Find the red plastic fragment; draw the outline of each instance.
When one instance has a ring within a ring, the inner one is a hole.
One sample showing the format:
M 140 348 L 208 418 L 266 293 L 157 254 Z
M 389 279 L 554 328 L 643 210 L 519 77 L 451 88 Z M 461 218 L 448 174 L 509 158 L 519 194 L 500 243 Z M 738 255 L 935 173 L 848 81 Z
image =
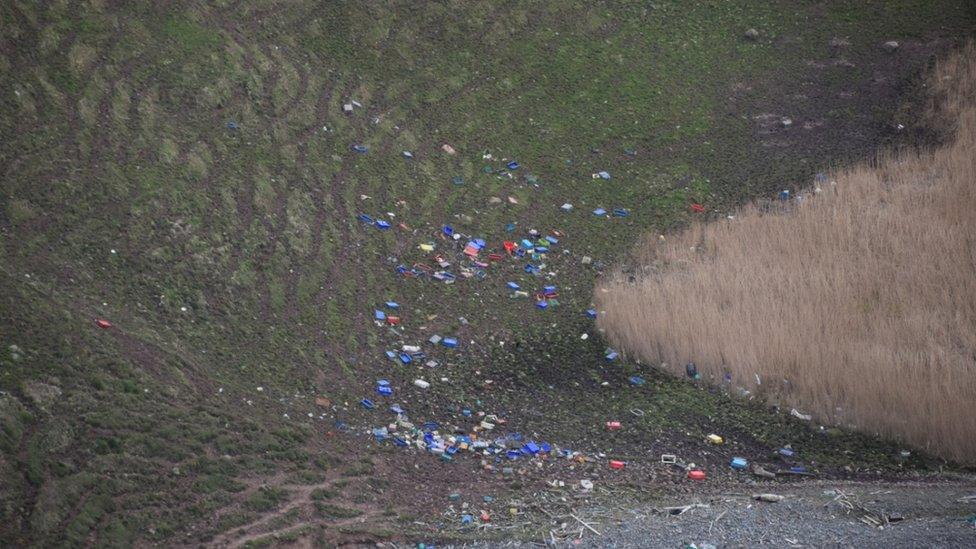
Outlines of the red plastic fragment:
M 610 468 L 616 470 L 620 470 L 624 469 L 626 465 L 624 461 L 615 460 L 611 460 L 609 463 Z
M 97 319 L 96 321 L 96 325 L 100 328 L 104 329 L 108 329 L 113 327 L 113 324 L 107 320 L 101 319 Z
M 693 212 L 698 213 L 704 213 L 706 208 L 702 205 L 697 203 L 693 203 L 690 207 Z
M 610 421 L 606 422 L 606 429 L 613 431 L 616 430 L 620 430 L 622 426 L 620 421 Z
M 704 471 L 700 470 L 690 470 L 687 475 L 688 479 L 699 481 L 703 481 L 706 479 L 706 475 Z
M 512 254 L 517 247 L 517 243 L 510 241 L 504 241 L 503 245 L 506 251 L 510 254 Z
M 387 316 L 386 321 L 388 325 L 394 326 L 399 325 L 401 320 L 400 317 L 396 316 Z

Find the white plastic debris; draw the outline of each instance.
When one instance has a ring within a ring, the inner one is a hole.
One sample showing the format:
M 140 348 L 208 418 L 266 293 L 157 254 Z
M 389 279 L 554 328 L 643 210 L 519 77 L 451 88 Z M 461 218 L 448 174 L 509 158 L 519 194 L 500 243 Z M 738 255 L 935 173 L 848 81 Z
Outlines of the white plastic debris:
M 418 387 L 422 389 L 426 389 L 430 387 L 430 383 L 422 379 L 417 379 L 412 383 L 417 387 Z
M 800 412 L 795 408 L 790 411 L 792 416 L 804 421 L 812 421 L 812 415 L 808 414 L 804 414 Z

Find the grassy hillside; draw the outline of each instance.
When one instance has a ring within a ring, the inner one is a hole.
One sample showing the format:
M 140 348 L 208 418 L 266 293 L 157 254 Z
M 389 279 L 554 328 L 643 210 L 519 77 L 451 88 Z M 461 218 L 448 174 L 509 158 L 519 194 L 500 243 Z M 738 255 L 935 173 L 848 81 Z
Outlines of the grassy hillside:
M 893 136 L 895 123 L 914 129 L 914 111 L 902 105 L 918 69 L 974 20 L 965 2 L 806 3 L 784 2 L 444 2 L 427 4 L 372 2 L 109 2 L 104 1 L 4 2 L 0 7 L 0 470 L 0 539 L 15 543 L 199 543 L 274 511 L 293 534 L 334 540 L 361 535 L 346 517 L 360 511 L 379 522 L 403 521 L 416 483 L 489 483 L 473 458 L 450 466 L 369 443 L 360 433 L 387 420 L 356 405 L 387 377 L 413 418 L 447 421 L 464 405 L 510 417 L 513 427 L 596 450 L 636 455 L 681 445 L 697 455 L 703 432 L 720 428 L 741 433 L 745 450 L 761 453 L 789 438 L 807 440 L 810 451 L 830 463 L 836 445 L 853 444 L 873 467 L 892 467 L 893 446 L 845 435 L 830 441 L 777 415 L 661 378 L 636 394 L 621 387 L 638 365 L 606 364 L 598 336 L 581 342 L 593 279 L 646 229 L 662 230 L 687 222 L 692 201 L 720 211 L 748 197 L 807 181 L 822 164 L 859 157 Z M 396 275 L 395 266 L 434 262 L 418 245 L 432 241 L 458 267 L 461 247 L 438 237 L 444 223 L 499 248 L 503 239 L 559 230 L 559 243 L 544 261 L 561 303 L 544 312 L 508 296 L 507 280 L 537 291 L 543 284 L 510 259 L 451 285 Z M 437 371 L 390 363 L 383 352 L 436 334 L 461 338 L 460 350 L 429 349 Z M 607 414 L 638 406 L 652 411 L 610 444 L 595 437 Z M 372 324 L 373 309 L 387 300 L 400 302 L 403 325 L 394 330 Z M 359 214 L 384 217 L 393 227 L 384 232 L 356 220 Z M 628 218 L 601 218 L 589 213 L 597 207 L 629 209 Z M 338 503 L 314 506 L 309 486 L 319 486 Z M 409 385 L 419 375 L 439 381 L 427 392 Z M 382 473 L 397 489 L 369 484 Z M 887 39 L 902 42 L 895 53 L 881 48 Z M 307 532 L 308 522 L 336 526 Z M 591 178 L 606 169 L 612 180 Z

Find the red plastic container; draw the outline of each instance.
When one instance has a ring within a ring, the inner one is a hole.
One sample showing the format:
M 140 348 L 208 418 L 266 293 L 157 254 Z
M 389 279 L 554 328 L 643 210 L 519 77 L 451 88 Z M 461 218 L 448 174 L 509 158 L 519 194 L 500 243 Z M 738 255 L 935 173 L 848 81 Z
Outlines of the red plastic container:
M 706 475 L 704 471 L 698 470 L 692 470 L 688 472 L 687 477 L 692 480 L 700 481 L 704 481 L 706 479 Z

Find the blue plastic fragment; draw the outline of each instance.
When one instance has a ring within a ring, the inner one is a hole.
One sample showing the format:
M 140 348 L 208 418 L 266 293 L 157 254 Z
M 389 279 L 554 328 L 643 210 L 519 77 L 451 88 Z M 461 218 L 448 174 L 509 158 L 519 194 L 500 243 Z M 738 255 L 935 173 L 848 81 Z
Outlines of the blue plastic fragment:
M 377 385 L 380 386 L 390 386 L 390 384 L 389 380 L 385 379 L 381 379 L 377 380 Z
M 512 161 L 507 164 L 507 168 L 510 170 L 515 170 L 519 168 L 520 167 L 519 163 L 515 161 Z
M 410 444 L 407 441 L 399 437 L 394 437 L 393 440 L 397 447 L 406 447 Z
M 382 230 L 386 230 L 390 228 L 391 224 L 389 222 L 382 220 L 377 220 L 375 223 L 376 227 Z
M 599 173 L 598 171 L 598 176 L 602 179 L 606 180 L 610 180 L 611 178 L 609 172 L 605 171 L 600 171 Z
M 526 273 L 533 274 L 540 272 L 540 268 L 536 266 L 531 264 L 527 264 L 524 269 Z
M 461 413 L 464 417 L 471 417 L 472 415 L 472 411 L 469 409 L 463 409 L 462 408 Z
M 743 470 L 747 468 L 748 462 L 746 458 L 738 457 L 733 457 L 729 465 L 734 469 L 739 470 Z
M 388 349 L 385 353 L 388 359 L 393 360 L 397 359 L 397 353 L 393 351 L 389 350 Z
M 558 243 L 558 239 L 552 236 L 546 236 L 545 239 L 547 241 L 552 245 L 554 245 Z
M 365 408 L 369 410 L 372 410 L 375 406 L 375 404 L 370 400 L 365 398 L 361 400 L 361 405 Z
M 524 249 L 520 248 L 516 248 L 515 253 L 516 257 L 522 258 L 526 255 L 526 251 Z
M 379 310 L 374 310 L 374 319 L 379 321 L 383 321 L 386 320 L 386 315 L 383 311 Z
M 392 301 L 388 301 L 384 303 L 386 307 L 392 309 L 398 309 L 400 305 L 396 302 Z
M 401 353 L 399 354 L 399 358 L 403 364 L 408 364 L 412 362 L 412 358 L 410 354 L 406 353 Z
M 385 429 L 379 428 L 373 428 L 372 432 L 375 438 L 379 443 L 386 439 L 388 435 Z
M 452 455 L 452 456 L 456 454 L 458 450 L 458 448 L 454 446 L 449 446 L 451 447 L 446 448 L 445 453 L 448 455 Z
M 239 127 L 236 121 L 231 120 L 227 122 L 227 128 L 232 130 L 236 130 L 240 128 Z
M 646 381 L 645 379 L 639 376 L 635 375 L 634 376 L 630 376 L 629 380 L 632 385 L 637 386 L 641 386 L 645 385 Z
M 783 447 L 785 448 L 780 448 L 778 451 L 779 455 L 789 458 L 794 456 L 794 451 L 790 448 Z
M 427 421 L 422 426 L 425 431 L 434 431 L 438 429 L 439 429 L 439 425 L 440 424 L 435 421 Z
M 376 392 L 382 396 L 392 396 L 393 392 L 392 388 L 388 386 L 379 386 L 376 388 Z
M 514 231 L 516 227 L 516 223 L 507 223 L 505 227 L 506 232 L 510 233 Z
M 548 305 L 549 305 L 547 301 L 545 300 L 541 300 L 536 303 L 536 307 L 540 309 L 547 309 Z
M 591 319 L 595 319 L 596 318 L 598 313 L 595 309 L 588 309 L 586 312 L 586 316 Z
M 780 200 L 784 201 L 789 200 L 790 196 L 790 191 L 788 190 L 781 190 L 778 195 Z
M 520 289 L 520 286 L 515 282 L 511 281 L 506 284 L 508 288 L 514 291 Z
M 798 466 L 792 466 L 790 469 L 791 472 L 796 473 L 804 473 L 808 472 L 806 467 L 801 465 L 796 465 Z
M 352 150 L 358 153 L 363 154 L 367 152 L 368 152 L 368 148 L 364 145 L 357 144 L 352 146 Z
M 517 459 L 521 456 L 521 452 L 518 450 L 508 450 L 506 453 L 506 457 L 511 460 L 513 460 Z
M 404 414 L 404 410 L 398 405 L 393 405 L 388 409 L 392 412 L 398 415 Z
M 592 211 L 593 215 L 599 216 L 603 216 L 607 213 L 605 209 L 602 208 L 598 208 Z
M 540 448 L 541 452 L 546 453 L 550 453 L 552 449 L 550 444 L 545 442 L 543 442 Z
M 534 250 L 536 254 L 544 254 L 549 252 L 549 248 L 536 246 Z
M 532 442 L 528 442 L 523 446 L 523 450 L 533 455 L 539 453 L 540 449 L 536 443 Z
M 626 217 L 630 214 L 629 210 L 622 208 L 617 208 L 613 210 L 613 215 L 617 217 Z
M 619 353 L 615 351 L 611 350 L 605 355 L 606 360 L 608 361 L 612 361 L 616 360 L 619 356 Z
M 455 348 L 458 346 L 458 342 L 456 338 L 445 338 L 442 340 L 442 344 L 444 347 L 451 348 Z
M 472 524 L 474 519 L 472 515 L 466 514 L 461 516 L 461 522 L 463 525 Z
M 368 224 L 374 224 L 375 220 L 371 217 L 365 214 L 360 214 L 356 217 L 361 221 Z
M 543 291 L 546 296 L 551 295 L 556 293 L 557 289 L 558 288 L 554 285 L 546 285 L 548 286 L 544 286 Z
M 455 185 L 462 185 L 464 184 L 464 180 L 462 177 L 458 176 L 454 176 L 451 181 Z
M 397 265 L 395 268 L 395 272 L 399 273 L 397 274 L 402 274 L 407 272 L 410 270 L 407 267 L 401 264 L 402 265 Z

